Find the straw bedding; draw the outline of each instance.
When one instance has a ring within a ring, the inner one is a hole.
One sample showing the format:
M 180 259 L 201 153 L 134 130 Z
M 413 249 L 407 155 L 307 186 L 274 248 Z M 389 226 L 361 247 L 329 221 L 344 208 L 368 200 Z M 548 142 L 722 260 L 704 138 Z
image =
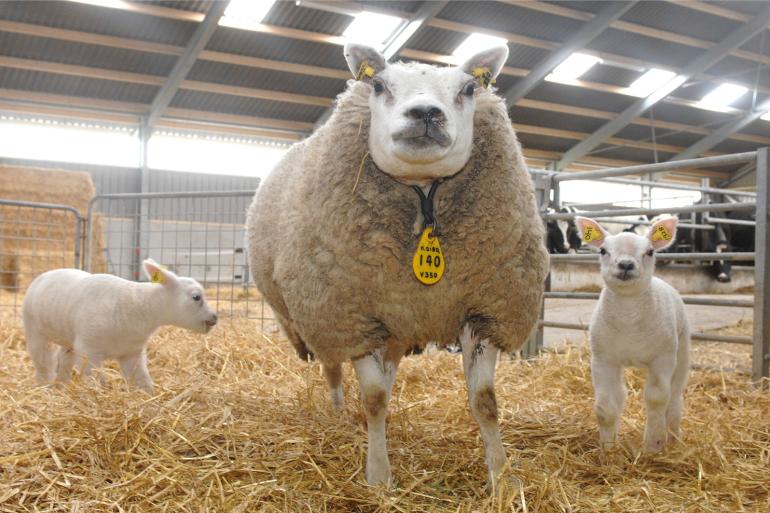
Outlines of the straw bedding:
M 658 457 L 638 454 L 643 426 L 641 374 L 629 374 L 630 395 L 621 433 L 625 447 L 604 457 L 597 450 L 597 431 L 593 415 L 587 350 L 573 347 L 562 354 L 548 354 L 530 363 L 505 358 L 499 363 L 497 385 L 504 444 L 525 487 L 520 492 L 505 486 L 491 499 L 484 489 L 486 472 L 477 428 L 468 411 L 459 357 L 442 352 L 405 359 L 395 385 L 388 430 L 396 487 L 391 492 L 364 485 L 365 437 L 351 369 L 346 365 L 346 411 L 339 417 L 332 414 L 318 365 L 299 362 L 287 341 L 263 335 L 252 320 L 227 319 L 208 336 L 195 335 L 176 329 L 162 329 L 151 344 L 150 369 L 159 390 L 155 397 L 125 393 L 123 382 L 114 370 L 106 370 L 104 387 L 86 380 L 48 390 L 32 386 L 32 368 L 24 350 L 22 331 L 6 322 L 0 333 L 0 511 L 314 511 L 355 511 L 706 512 L 770 510 L 770 395 L 736 373 L 695 370 L 688 388 L 683 441 Z

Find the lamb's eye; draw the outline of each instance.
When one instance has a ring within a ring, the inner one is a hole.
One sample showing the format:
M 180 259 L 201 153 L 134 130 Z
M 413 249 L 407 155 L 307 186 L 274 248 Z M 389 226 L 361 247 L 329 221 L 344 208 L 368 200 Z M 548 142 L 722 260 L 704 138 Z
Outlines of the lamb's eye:
M 464 88 L 462 92 L 462 94 L 466 96 L 471 97 L 474 95 L 475 91 L 475 85 L 472 83 L 468 83 Z
M 384 84 L 380 81 L 378 80 L 373 82 L 373 87 L 376 94 L 380 94 L 380 93 L 384 92 L 385 88 Z
M 607 252 L 604 248 L 600 248 L 600 254 L 602 255 L 606 255 L 607 253 Z
M 196 293 L 192 295 L 192 299 L 197 302 L 200 301 L 201 301 L 202 297 L 201 294 Z
M 653 256 L 654 251 L 653 249 L 649 249 L 646 253 L 646 255 L 651 257 L 652 256 Z

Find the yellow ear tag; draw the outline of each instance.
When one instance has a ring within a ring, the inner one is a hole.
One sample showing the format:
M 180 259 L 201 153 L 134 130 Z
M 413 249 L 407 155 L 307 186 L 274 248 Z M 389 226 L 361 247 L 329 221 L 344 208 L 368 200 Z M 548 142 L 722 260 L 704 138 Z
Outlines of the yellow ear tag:
M 598 241 L 603 239 L 603 236 L 600 230 L 595 227 L 591 225 L 585 225 L 583 233 L 583 241 L 585 242 Z
M 164 274 L 161 271 L 157 270 L 151 274 L 151 282 L 154 283 L 161 284 L 165 283 L 166 279 Z
M 420 282 L 426 285 L 432 285 L 438 282 L 442 278 L 445 268 L 445 261 L 440 246 L 438 236 L 431 236 L 433 229 L 432 227 L 426 227 L 423 231 L 413 258 L 413 270 L 416 277 Z
M 472 75 L 478 79 L 481 86 L 486 89 L 492 84 L 497 83 L 492 77 L 490 68 L 484 67 L 480 67 L 478 68 L 473 68 Z
M 368 61 L 364 60 L 361 64 L 357 75 L 355 80 L 362 80 L 366 77 L 371 78 L 375 75 L 375 69 L 369 65 Z
M 659 224 L 653 233 L 652 238 L 653 241 L 658 241 L 663 240 L 668 241 L 672 239 L 671 233 L 663 226 Z

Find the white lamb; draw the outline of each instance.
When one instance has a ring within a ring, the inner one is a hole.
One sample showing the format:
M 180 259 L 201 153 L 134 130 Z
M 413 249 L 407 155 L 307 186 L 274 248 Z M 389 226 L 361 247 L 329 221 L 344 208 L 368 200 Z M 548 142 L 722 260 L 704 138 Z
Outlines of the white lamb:
M 113 358 L 118 360 L 123 375 L 129 383 L 149 393 L 153 394 L 153 383 L 148 373 L 146 348 L 149 338 L 162 325 L 173 325 L 204 333 L 208 332 L 217 322 L 217 315 L 207 303 L 201 285 L 192 278 L 179 277 L 149 259 L 143 262 L 144 270 L 153 283 L 136 283 L 108 274 L 92 274 L 74 269 L 56 269 L 41 274 L 30 285 L 23 302 L 23 317 L 27 347 L 35 366 L 37 383 L 44 384 L 54 381 L 68 382 L 74 363 L 78 361 L 81 374 L 88 375 L 94 367 L 100 367 L 105 359 Z M 52 342 L 62 347 L 56 348 L 50 347 Z
M 682 299 L 674 288 L 653 275 L 655 264 L 655 251 L 665 250 L 676 238 L 676 217 L 666 217 L 655 222 L 644 236 L 628 233 L 612 235 L 592 219 L 577 217 L 576 222 L 584 242 L 600 250 L 601 272 L 605 285 L 593 314 L 590 327 L 591 363 L 601 447 L 607 450 L 615 445 L 619 422 L 626 396 L 623 368 L 628 366 L 649 368 L 649 372 L 644 391 L 647 410 L 647 419 L 645 433 L 646 447 L 649 452 L 661 452 L 667 440 L 667 434 L 677 438 L 683 407 L 683 397 L 689 370 L 690 331 Z

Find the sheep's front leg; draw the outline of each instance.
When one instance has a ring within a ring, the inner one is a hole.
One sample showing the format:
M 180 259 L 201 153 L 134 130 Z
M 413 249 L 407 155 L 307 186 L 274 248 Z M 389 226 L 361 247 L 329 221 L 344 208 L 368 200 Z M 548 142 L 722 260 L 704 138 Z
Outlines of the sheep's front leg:
M 660 452 L 664 447 L 667 435 L 666 413 L 668 408 L 671 396 L 671 385 L 676 359 L 673 355 L 665 355 L 656 359 L 650 366 L 644 392 L 647 411 L 647 416 L 645 434 L 647 452 Z
M 595 395 L 595 411 L 599 427 L 600 446 L 604 451 L 613 448 L 617 442 L 617 436 L 620 419 L 624 406 L 627 392 L 623 378 L 623 370 L 621 366 L 601 361 L 596 358 L 592 358 L 591 364 L 592 378 Z
M 344 393 L 342 385 L 342 368 L 341 364 L 329 365 L 323 364 L 322 367 L 327 383 L 329 390 L 333 409 L 335 413 L 340 413 L 344 407 Z
M 57 382 L 66 383 L 70 381 L 71 375 L 76 359 L 76 355 L 73 348 L 60 347 L 58 352 L 57 375 Z
M 498 422 L 498 416 L 494 385 L 495 367 L 499 350 L 495 347 L 489 344 L 487 340 L 480 340 L 474 336 L 470 327 L 466 325 L 460 336 L 464 371 L 468 388 L 468 393 L 471 412 L 478 423 L 480 428 L 480 434 L 485 446 L 486 461 L 489 473 L 490 485 L 494 487 L 498 476 L 504 467 L 506 460 L 506 453 L 502 444 Z
M 147 360 L 146 349 L 143 349 L 141 352 L 120 358 L 119 362 L 122 374 L 130 386 L 135 386 L 153 396 L 153 382 L 149 374 L 147 366 Z
M 382 484 L 389 485 L 391 480 L 391 472 L 387 449 L 385 428 L 386 424 L 387 407 L 398 364 L 398 359 L 386 360 L 381 351 L 376 351 L 365 356 L 352 361 L 359 383 L 362 402 L 367 421 L 368 433 L 368 444 L 366 474 L 367 482 L 372 485 Z

